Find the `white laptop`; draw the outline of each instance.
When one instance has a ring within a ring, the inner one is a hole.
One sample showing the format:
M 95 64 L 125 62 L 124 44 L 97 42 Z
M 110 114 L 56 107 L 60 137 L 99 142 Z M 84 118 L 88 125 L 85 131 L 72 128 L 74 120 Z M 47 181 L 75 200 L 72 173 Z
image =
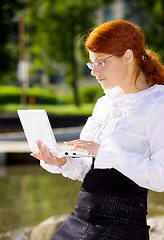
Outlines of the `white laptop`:
M 44 144 L 47 146 L 51 153 L 58 157 L 68 156 L 75 157 L 90 157 L 93 155 L 85 151 L 77 151 L 65 150 L 60 148 L 57 143 L 47 115 L 46 111 L 41 109 L 42 110 L 19 110 L 17 111 L 27 140 L 30 148 L 31 152 L 38 152 L 38 148 L 36 142 L 38 140 L 39 140 Z

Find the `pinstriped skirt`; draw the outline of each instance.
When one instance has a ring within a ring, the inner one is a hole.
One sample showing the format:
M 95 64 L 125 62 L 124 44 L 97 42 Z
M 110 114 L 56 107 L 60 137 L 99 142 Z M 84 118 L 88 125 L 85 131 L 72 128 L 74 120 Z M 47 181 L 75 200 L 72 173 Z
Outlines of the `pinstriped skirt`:
M 78 201 L 75 207 L 75 211 L 70 214 L 68 218 L 65 222 L 52 236 L 49 240 L 117 240 L 149 240 L 149 226 L 147 226 L 146 221 L 147 209 L 145 203 L 145 199 L 142 199 L 142 196 L 134 196 L 134 194 L 129 193 L 123 194 L 123 192 L 119 193 L 118 189 L 115 191 L 100 191 L 90 192 L 86 191 L 83 186 L 78 196 Z M 95 170 L 91 170 L 89 174 L 95 177 Z M 85 179 L 83 185 L 87 187 Z M 96 174 L 100 172 L 96 172 Z

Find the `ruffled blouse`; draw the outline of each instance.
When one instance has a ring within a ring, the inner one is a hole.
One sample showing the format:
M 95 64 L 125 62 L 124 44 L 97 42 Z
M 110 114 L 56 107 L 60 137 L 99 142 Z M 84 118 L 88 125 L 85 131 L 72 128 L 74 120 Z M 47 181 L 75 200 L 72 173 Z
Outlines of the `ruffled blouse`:
M 100 147 L 97 154 L 94 167 L 99 169 L 114 168 L 132 180 L 140 186 L 157 191 L 164 191 L 164 86 L 160 85 L 154 85 L 153 87 L 134 93 L 124 94 L 121 88 L 117 86 L 115 88 L 105 91 L 105 95 L 98 100 L 93 111 L 92 116 L 89 117 L 80 135 L 80 139 L 92 141 L 99 143 Z M 91 168 L 92 160 L 91 158 L 75 158 L 67 157 L 67 163 L 61 168 L 46 164 L 41 161 L 41 166 L 48 171 L 52 173 L 60 173 L 64 176 L 82 181 L 87 173 Z

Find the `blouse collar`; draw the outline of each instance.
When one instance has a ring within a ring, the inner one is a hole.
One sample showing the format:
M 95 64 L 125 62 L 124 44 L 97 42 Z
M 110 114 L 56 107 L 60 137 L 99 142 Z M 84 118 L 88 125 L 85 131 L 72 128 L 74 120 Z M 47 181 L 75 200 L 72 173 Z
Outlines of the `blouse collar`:
M 153 92 L 155 91 L 162 92 L 164 93 L 164 86 L 162 85 L 155 84 L 155 85 L 151 87 L 141 91 L 135 93 L 131 93 L 125 94 L 123 90 L 118 86 L 113 87 L 115 88 L 109 89 L 105 89 L 104 91 L 105 95 L 111 99 L 116 105 L 125 106 L 132 105 L 135 101 L 140 102 L 140 99 L 141 101 L 143 97 L 148 96 Z
M 119 86 L 116 86 L 110 89 L 105 89 L 104 91 L 105 95 L 113 99 L 125 93 L 123 91 Z

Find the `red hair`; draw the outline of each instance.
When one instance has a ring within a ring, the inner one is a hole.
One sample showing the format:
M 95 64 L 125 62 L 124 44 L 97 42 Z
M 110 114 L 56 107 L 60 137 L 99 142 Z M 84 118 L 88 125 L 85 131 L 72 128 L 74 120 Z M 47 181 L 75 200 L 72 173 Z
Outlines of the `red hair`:
M 131 49 L 133 52 L 135 58 L 138 65 L 142 70 L 145 76 L 147 81 L 150 86 L 157 84 L 164 84 L 164 70 L 162 65 L 159 61 L 156 54 L 151 50 L 145 50 L 145 42 L 143 33 L 141 31 L 140 27 L 129 22 L 122 20 L 114 20 L 101 24 L 90 33 L 86 41 L 85 45 L 87 49 L 93 52 L 98 53 L 114 54 L 123 55 L 127 49 Z M 148 58 L 144 59 L 143 57 L 148 54 Z

